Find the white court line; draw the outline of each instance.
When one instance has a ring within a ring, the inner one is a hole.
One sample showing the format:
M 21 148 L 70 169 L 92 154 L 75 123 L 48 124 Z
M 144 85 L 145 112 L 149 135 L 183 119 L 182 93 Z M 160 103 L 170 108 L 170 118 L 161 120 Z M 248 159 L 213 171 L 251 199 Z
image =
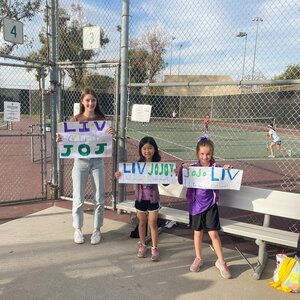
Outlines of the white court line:
M 230 160 L 249 161 L 249 160 L 254 161 L 261 161 L 268 160 L 266 161 L 279 160 L 286 160 L 291 159 L 295 160 L 296 159 L 300 159 L 300 158 L 296 157 L 283 157 L 267 158 L 269 157 L 263 158 L 264 157 L 260 158 L 231 158 Z M 161 140 L 170 144 L 172 144 L 178 147 L 184 148 L 190 151 L 195 151 L 195 149 L 190 147 L 188 147 L 178 143 L 172 142 L 154 135 L 153 137 L 158 140 Z M 160 151 L 162 152 L 172 156 L 177 159 L 180 160 L 182 160 L 183 159 L 179 157 L 168 152 L 161 150 Z M 217 156 L 214 156 L 214 158 L 222 161 L 229 160 L 229 159 L 222 158 Z M 138 132 L 142 134 L 146 135 L 148 134 L 147 132 L 137 131 Z M 212 135 L 213 137 L 217 137 L 219 135 Z
M 157 137 L 154 135 L 153 137 L 158 140 L 161 140 L 179 147 L 187 149 L 191 151 L 195 151 L 195 148 L 188 147 L 181 144 L 180 144 L 173 142 L 167 140 L 163 138 Z M 177 159 L 182 160 L 182 159 L 174 155 L 169 153 L 170 152 L 162 151 L 163 152 L 168 154 L 172 156 Z M 219 160 L 224 160 L 226 159 L 216 156 L 213 157 Z M 140 131 L 136 131 L 143 134 L 147 134 L 147 133 Z

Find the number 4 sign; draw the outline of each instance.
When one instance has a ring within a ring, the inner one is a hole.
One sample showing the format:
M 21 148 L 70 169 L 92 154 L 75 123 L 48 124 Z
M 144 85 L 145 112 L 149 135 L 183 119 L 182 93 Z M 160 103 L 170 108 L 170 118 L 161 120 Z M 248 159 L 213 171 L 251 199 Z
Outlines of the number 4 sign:
M 4 40 L 10 42 L 18 44 L 23 44 L 23 23 L 12 19 L 4 18 L 3 20 L 4 36 Z

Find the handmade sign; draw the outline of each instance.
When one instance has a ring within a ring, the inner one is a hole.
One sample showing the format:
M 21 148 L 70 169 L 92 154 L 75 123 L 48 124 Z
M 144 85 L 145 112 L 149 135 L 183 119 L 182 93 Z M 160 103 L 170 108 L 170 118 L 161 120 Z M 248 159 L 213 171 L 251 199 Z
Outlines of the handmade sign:
M 122 174 L 119 179 L 119 183 L 123 183 L 146 184 L 159 184 L 157 183 L 165 184 L 169 184 L 174 183 L 178 180 L 175 174 L 176 163 L 160 162 L 152 162 L 148 163 L 144 162 L 133 162 L 131 163 L 119 163 L 119 170 Z
M 183 168 L 183 184 L 185 187 L 192 188 L 218 189 L 227 189 L 240 190 L 243 172 L 242 170 L 234 169 L 226 169 L 219 167 L 190 167 L 187 169 Z
M 80 122 L 63 122 L 58 124 L 58 132 L 61 136 L 63 140 L 59 143 L 60 157 L 63 158 L 87 158 L 112 157 L 112 135 L 108 131 L 109 127 L 111 127 L 111 121 L 82 121 Z

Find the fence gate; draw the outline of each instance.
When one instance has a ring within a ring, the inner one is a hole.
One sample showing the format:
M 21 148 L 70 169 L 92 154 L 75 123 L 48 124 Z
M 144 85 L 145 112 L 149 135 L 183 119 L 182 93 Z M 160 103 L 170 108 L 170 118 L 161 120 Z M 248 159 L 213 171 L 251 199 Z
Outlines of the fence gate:
M 50 128 L 46 129 L 44 116 L 49 108 L 49 100 L 43 91 L 44 79 L 38 85 L 33 75 L 23 71 L 23 82 L 32 82 L 32 84 L 21 85 L 12 85 L 10 76 L 16 73 L 15 65 L 2 62 L 0 66 L 2 76 L 5 80 L 1 80 L 0 93 L 0 177 L 1 182 L 0 189 L 0 204 L 11 202 L 23 201 L 37 199 L 41 199 L 46 197 L 46 175 L 47 171 L 46 160 L 47 155 L 46 140 L 50 141 L 49 132 Z M 20 104 L 20 121 L 6 122 L 8 114 L 12 112 L 17 103 Z M 27 67 L 18 64 L 18 69 Z
M 107 120 L 111 120 L 117 136 L 117 115 L 119 99 L 119 66 L 118 62 L 96 63 L 89 64 L 81 63 L 80 69 L 84 70 L 80 86 L 70 89 L 72 82 L 68 74 L 78 71 L 78 65 L 62 63 L 60 70 L 60 84 L 62 88 L 60 103 L 60 121 L 68 121 L 74 114 L 74 104 L 78 104 L 80 98 L 82 86 L 90 86 L 97 94 L 101 109 L 104 113 Z M 105 167 L 105 206 L 108 208 L 113 208 L 115 200 L 116 181 L 114 176 L 114 172 L 117 161 L 117 140 L 113 140 L 113 157 L 104 159 Z M 61 198 L 71 200 L 72 198 L 72 175 L 73 159 L 60 159 L 59 166 L 59 180 L 60 194 Z M 90 177 L 86 186 L 85 199 L 86 202 L 93 202 L 93 193 Z

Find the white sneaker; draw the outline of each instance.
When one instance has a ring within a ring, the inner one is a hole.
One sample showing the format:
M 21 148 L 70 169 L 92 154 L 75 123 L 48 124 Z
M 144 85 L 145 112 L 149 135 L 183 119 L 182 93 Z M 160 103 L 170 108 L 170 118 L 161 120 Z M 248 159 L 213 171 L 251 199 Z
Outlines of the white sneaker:
M 291 150 L 288 150 L 287 153 L 290 158 L 292 153 Z
M 100 230 L 94 230 L 91 236 L 91 241 L 89 242 L 93 245 L 99 244 L 101 240 L 101 234 Z
M 74 236 L 74 241 L 76 244 L 80 244 L 84 243 L 84 237 L 80 229 L 75 229 Z
M 270 155 L 267 157 L 271 158 L 275 158 L 275 156 L 274 155 Z
M 231 274 L 227 265 L 226 262 L 223 264 L 222 264 L 217 260 L 215 263 L 215 265 L 219 270 L 222 277 L 226 279 L 230 279 L 231 278 Z
M 171 229 L 175 224 L 176 226 L 176 222 L 172 220 L 171 221 L 167 221 L 165 224 L 165 228 Z

